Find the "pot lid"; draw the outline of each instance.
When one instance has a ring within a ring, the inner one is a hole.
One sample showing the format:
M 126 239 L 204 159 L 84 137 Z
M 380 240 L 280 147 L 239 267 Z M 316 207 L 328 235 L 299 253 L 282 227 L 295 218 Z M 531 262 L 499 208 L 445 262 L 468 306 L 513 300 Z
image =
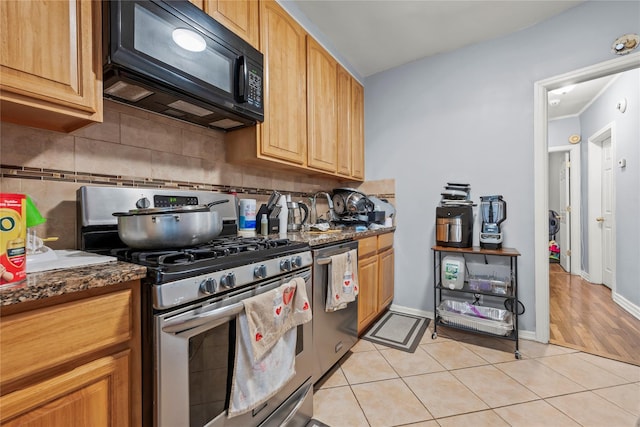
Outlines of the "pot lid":
M 141 215 L 164 214 L 186 213 L 193 212 L 203 212 L 211 210 L 208 206 L 204 205 L 190 205 L 188 206 L 171 207 L 155 208 L 133 209 L 126 212 L 118 212 L 111 214 L 114 216 L 136 216 Z
M 218 204 L 226 203 L 230 200 L 225 199 L 212 202 L 205 205 L 187 205 L 171 207 L 149 208 L 133 209 L 126 212 L 116 212 L 111 215 L 116 216 L 134 216 L 141 215 L 164 214 L 186 213 L 195 212 L 206 212 L 210 211 L 211 207 Z

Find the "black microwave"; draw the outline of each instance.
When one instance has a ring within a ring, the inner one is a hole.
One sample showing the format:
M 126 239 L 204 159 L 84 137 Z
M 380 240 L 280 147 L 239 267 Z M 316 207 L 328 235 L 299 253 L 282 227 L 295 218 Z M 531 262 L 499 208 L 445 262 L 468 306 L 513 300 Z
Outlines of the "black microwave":
M 152 1 L 113 0 L 104 2 L 103 19 L 104 97 L 168 116 L 203 126 L 227 131 L 253 125 L 264 120 L 263 95 L 263 55 L 252 46 L 188 1 Z

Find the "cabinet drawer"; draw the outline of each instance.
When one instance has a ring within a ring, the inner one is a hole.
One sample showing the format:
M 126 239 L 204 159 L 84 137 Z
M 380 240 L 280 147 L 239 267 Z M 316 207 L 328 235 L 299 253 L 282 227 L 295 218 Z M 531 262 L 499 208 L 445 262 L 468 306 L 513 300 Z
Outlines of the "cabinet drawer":
M 362 258 L 368 256 L 377 252 L 377 236 L 368 237 L 363 239 L 358 240 L 358 254 L 359 258 Z
M 393 246 L 394 233 L 385 233 L 387 234 L 382 234 L 378 236 L 378 250 L 381 251 L 385 249 Z
M 94 352 L 130 340 L 133 333 L 132 302 L 132 290 L 124 290 L 113 293 L 9 316 L 2 318 L 2 333 L 0 337 L 0 347 L 3 353 L 0 362 L 0 386 L 28 375 L 35 374 Z

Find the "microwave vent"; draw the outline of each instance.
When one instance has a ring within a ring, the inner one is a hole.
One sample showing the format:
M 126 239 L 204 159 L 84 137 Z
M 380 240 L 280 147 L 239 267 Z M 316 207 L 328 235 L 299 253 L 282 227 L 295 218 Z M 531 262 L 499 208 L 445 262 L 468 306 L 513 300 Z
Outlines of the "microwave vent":
M 180 118 L 185 116 L 185 113 L 183 112 L 172 109 L 166 109 L 168 110 L 164 110 L 163 113 L 164 114 L 171 115 L 169 116 Z
M 231 119 L 225 118 L 227 119 L 223 119 L 215 121 L 210 123 L 210 126 L 213 126 L 222 129 L 230 129 L 238 127 L 244 124 L 242 123 Z
M 208 110 L 193 104 L 187 102 L 182 100 L 178 100 L 167 105 L 170 107 L 199 117 L 203 117 L 208 115 L 213 114 L 213 111 Z
M 123 81 L 119 81 L 104 90 L 105 93 L 131 102 L 136 102 L 149 96 L 154 93 L 142 87 L 130 84 Z

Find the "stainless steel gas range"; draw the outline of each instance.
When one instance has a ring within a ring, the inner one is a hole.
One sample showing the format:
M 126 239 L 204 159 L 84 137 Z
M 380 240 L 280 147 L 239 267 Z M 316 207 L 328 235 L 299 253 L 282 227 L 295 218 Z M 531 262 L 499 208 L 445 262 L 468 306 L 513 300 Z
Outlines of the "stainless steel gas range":
M 227 414 L 231 389 L 236 339 L 236 318 L 243 309 L 243 299 L 269 291 L 297 277 L 305 279 L 307 295 L 312 295 L 311 278 L 312 255 L 308 244 L 281 239 L 238 237 L 236 202 L 234 196 L 214 192 L 111 187 L 86 187 L 78 189 L 79 223 L 79 246 L 81 250 L 112 254 L 121 260 L 147 267 L 147 276 L 142 282 L 142 308 L 143 421 L 145 426 L 163 427 L 186 426 L 198 427 L 293 426 L 304 426 L 311 417 L 313 409 L 312 373 L 313 369 L 312 322 L 298 326 L 295 355 L 295 375 L 287 385 L 265 403 L 242 415 L 230 418 Z M 224 225 L 221 235 L 210 241 L 193 247 L 167 248 L 149 250 L 128 248 L 119 240 L 117 219 L 112 213 L 133 210 L 141 199 L 188 201 L 192 204 L 201 205 L 226 198 L 231 202 L 219 205 Z

